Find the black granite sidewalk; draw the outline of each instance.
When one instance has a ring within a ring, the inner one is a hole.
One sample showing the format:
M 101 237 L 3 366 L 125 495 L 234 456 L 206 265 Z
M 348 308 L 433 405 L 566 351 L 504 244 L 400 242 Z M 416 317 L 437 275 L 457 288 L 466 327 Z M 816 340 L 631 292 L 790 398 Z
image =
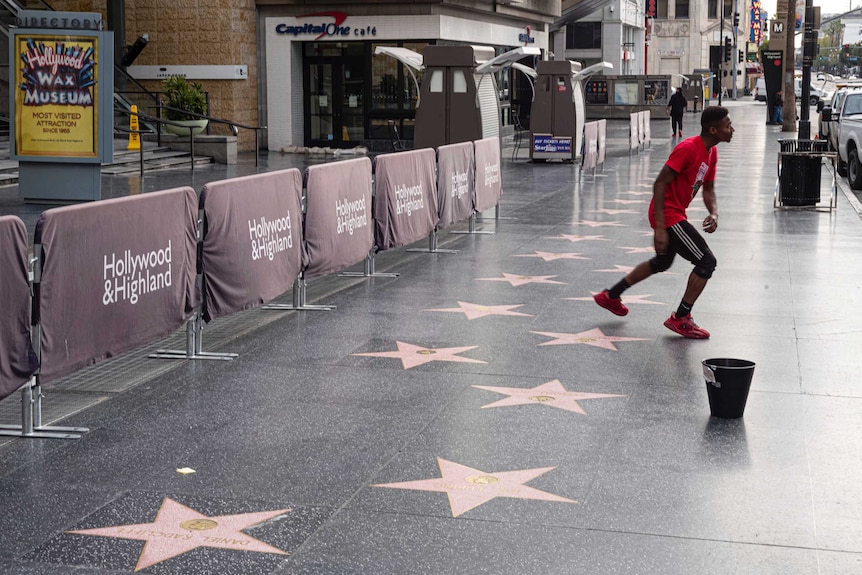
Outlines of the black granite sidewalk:
M 855 196 L 842 188 L 835 211 L 774 210 L 778 128 L 763 125 L 761 103 L 729 103 L 736 135 L 720 148 L 716 189 L 721 217 L 718 232 L 708 237 L 719 266 L 692 314 L 713 336 L 707 341 L 685 340 L 661 325 L 679 303 L 690 267 L 685 261 L 626 292 L 630 313 L 621 319 L 596 306 L 591 297 L 651 254 L 652 238 L 645 213 L 653 181 L 671 148 L 662 122 L 653 122 L 653 147 L 630 158 L 615 125 L 607 167 L 595 177 L 565 163 L 532 164 L 504 152 L 501 220 L 488 211 L 479 226 L 496 235 L 441 235 L 441 246 L 460 250 L 457 254 L 382 253 L 377 269 L 401 273 L 397 278 L 353 279 L 329 277 L 309 283 L 308 300 L 338 305 L 332 312 L 246 312 L 205 326 L 204 349 L 239 353 L 233 362 L 150 361 L 144 349 L 90 368 L 47 390 L 46 420 L 91 428 L 77 441 L 13 439 L 0 444 L 0 573 L 21 574 L 307 574 L 504 573 L 843 575 L 862 574 L 862 388 L 855 377 L 860 330 L 862 227 Z M 744 418 L 711 418 L 700 361 L 716 357 L 745 358 L 757 364 Z M 239 163 L 103 183 L 107 198 L 254 173 L 253 157 Z M 8 188 L 0 191 L 0 213 L 22 216 L 29 230 L 45 206 L 25 206 Z M 309 159 L 269 153 L 260 170 L 308 165 Z M 16 423 L 18 397 L 0 401 L 0 423 Z M 182 333 L 152 347 L 182 346 Z M 689 215 L 698 222 L 706 213 L 696 200 Z

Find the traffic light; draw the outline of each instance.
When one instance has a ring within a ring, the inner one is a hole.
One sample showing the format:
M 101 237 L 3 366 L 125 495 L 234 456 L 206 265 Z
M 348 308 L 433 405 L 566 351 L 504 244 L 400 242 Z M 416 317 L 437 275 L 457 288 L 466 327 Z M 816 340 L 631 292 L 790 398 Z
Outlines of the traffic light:
M 738 62 L 743 64 L 745 56 L 743 51 L 742 50 L 738 50 Z
M 730 62 L 732 59 L 732 45 L 731 38 L 726 36 L 724 40 L 724 49 L 723 60 L 726 62 Z
M 740 16 L 739 12 L 735 12 L 733 18 L 733 27 L 738 29 L 740 21 Z

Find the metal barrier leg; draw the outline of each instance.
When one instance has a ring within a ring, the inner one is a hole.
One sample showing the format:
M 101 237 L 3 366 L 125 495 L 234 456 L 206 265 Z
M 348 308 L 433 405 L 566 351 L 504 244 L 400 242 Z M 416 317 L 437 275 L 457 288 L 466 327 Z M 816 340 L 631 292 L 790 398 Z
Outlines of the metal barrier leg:
M 427 249 L 419 248 L 412 248 L 405 250 L 408 252 L 433 253 L 437 253 L 456 254 L 460 251 L 449 249 L 442 249 L 438 248 L 438 232 L 436 228 L 429 235 L 429 246 Z
M 293 289 L 293 304 L 268 304 L 260 307 L 267 310 L 288 311 L 293 310 L 296 311 L 329 311 L 337 307 L 330 305 L 312 305 L 306 303 L 306 292 L 307 282 L 303 277 L 301 273 L 295 281 Z
M 88 428 L 81 427 L 47 426 L 42 426 L 41 401 L 44 396 L 41 391 L 41 386 L 34 375 L 21 390 L 22 414 L 22 425 L 0 425 L 0 436 L 12 436 L 32 438 L 78 439 L 85 433 L 89 432 Z
M 337 275 L 340 277 L 370 277 L 393 278 L 399 277 L 400 273 L 376 272 L 375 266 L 376 264 L 375 254 L 375 250 L 373 247 L 366 257 L 363 272 L 342 272 Z
M 490 230 L 477 230 L 476 228 L 477 212 L 474 211 L 468 221 L 468 231 L 450 231 L 449 234 L 487 234 L 492 235 L 497 232 Z
M 159 349 L 148 356 L 149 358 L 162 359 L 207 360 L 220 360 L 229 361 L 238 357 L 238 354 L 225 352 L 202 352 L 202 325 L 203 327 L 202 315 L 199 308 L 188 321 L 186 325 L 186 350 L 179 350 Z

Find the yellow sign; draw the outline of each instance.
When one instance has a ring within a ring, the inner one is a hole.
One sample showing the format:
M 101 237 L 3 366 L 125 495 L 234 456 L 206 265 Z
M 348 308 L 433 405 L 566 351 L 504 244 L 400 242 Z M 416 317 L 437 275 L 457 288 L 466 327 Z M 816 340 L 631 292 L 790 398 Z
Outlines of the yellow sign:
M 62 34 L 28 35 L 21 34 L 15 37 L 15 82 L 15 131 L 16 153 L 20 155 L 87 158 L 98 158 L 98 70 L 96 65 L 98 58 L 98 38 L 93 36 L 74 36 Z
M 140 134 L 134 132 L 129 134 L 129 140 L 127 148 L 129 150 L 140 150 L 141 148 Z M 139 130 L 139 123 L 137 113 L 137 105 L 131 105 L 130 126 L 130 130 Z

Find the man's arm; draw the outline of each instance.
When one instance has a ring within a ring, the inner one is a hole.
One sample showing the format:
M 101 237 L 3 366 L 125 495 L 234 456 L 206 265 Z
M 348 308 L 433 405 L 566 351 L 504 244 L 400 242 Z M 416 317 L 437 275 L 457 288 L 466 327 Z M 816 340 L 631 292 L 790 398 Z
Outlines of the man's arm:
M 664 203 L 666 188 L 676 177 L 678 174 L 665 163 L 654 183 L 653 190 L 654 218 L 655 222 L 654 241 L 655 249 L 658 254 L 664 254 L 668 246 L 668 238 L 665 223 Z
M 704 182 L 702 194 L 705 205 L 709 212 L 709 215 L 703 220 L 703 230 L 708 233 L 712 233 L 717 230 L 718 222 L 718 212 L 714 186 L 714 181 Z

